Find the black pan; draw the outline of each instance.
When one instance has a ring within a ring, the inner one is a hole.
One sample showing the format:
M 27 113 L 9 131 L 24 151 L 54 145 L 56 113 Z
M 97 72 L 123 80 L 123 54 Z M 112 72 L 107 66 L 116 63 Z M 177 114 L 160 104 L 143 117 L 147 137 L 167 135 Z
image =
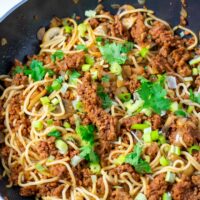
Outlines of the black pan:
M 0 39 L 6 37 L 8 44 L 2 47 L 0 45 L 0 74 L 4 74 L 9 72 L 11 66 L 14 58 L 16 58 L 23 61 L 26 55 L 31 55 L 37 53 L 38 49 L 39 43 L 36 37 L 36 34 L 39 28 L 44 26 L 48 26 L 49 22 L 53 16 L 64 17 L 71 16 L 75 13 L 83 18 L 84 16 L 84 11 L 90 9 L 94 9 L 97 4 L 97 0 L 78 0 L 80 1 L 77 5 L 71 0 L 30 0 L 21 6 L 15 11 L 6 18 L 0 25 Z M 156 15 L 168 21 L 172 26 L 177 25 L 179 21 L 181 4 L 180 5 L 180 0 L 147 0 L 147 7 L 155 11 Z M 189 15 L 188 17 L 189 27 L 197 33 L 200 29 L 200 11 L 200 0 L 187 0 L 188 4 L 187 8 Z M 6 185 L 6 179 L 2 179 L 4 180 L 0 180 L 0 194 L 2 197 L 6 196 L 10 200 L 35 199 L 33 198 L 23 198 L 18 195 L 18 188 L 7 189 L 5 185 Z M 103 0 L 102 4 L 103 4 L 108 11 L 115 12 L 110 6 L 112 4 L 132 4 L 137 7 L 139 6 L 136 0 Z M 0 173 L 3 171 L 0 169 Z

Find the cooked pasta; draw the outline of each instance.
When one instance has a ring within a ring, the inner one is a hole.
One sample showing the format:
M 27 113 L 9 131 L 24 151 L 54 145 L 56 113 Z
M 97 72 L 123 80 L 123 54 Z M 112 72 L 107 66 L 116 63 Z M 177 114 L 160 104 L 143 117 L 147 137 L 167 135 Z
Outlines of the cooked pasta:
M 155 16 L 153 11 L 143 8 L 135 8 L 129 5 L 123 5 L 114 16 L 102 10 L 97 11 L 91 10 L 86 12 L 87 18 L 81 24 L 71 18 L 60 19 L 56 18 L 53 23 L 43 36 L 39 54 L 29 57 L 26 64 L 16 61 L 9 75 L 0 75 L 2 93 L 0 99 L 0 129 L 4 142 L 1 152 L 1 159 L 4 170 L 3 176 L 7 176 L 9 180 L 8 187 L 20 186 L 20 196 L 34 196 L 38 199 L 51 200 L 61 199 L 82 200 L 130 199 L 143 200 L 163 199 L 165 200 L 200 199 L 200 145 L 200 59 L 197 36 L 192 31 L 179 25 L 173 28 L 165 21 Z M 182 29 L 182 35 L 178 35 L 178 29 Z

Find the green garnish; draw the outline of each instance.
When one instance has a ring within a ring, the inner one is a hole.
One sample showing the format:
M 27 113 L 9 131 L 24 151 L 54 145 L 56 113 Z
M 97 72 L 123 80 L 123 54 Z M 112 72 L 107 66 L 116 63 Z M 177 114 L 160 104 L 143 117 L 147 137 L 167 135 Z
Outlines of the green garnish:
M 162 83 L 161 81 L 151 82 L 143 78 L 139 78 L 141 79 L 141 86 L 138 90 L 138 92 L 142 100 L 144 100 L 144 104 L 143 107 L 146 108 L 152 108 L 153 111 L 159 114 L 161 114 L 162 111 L 165 111 L 169 109 L 170 107 L 171 101 L 166 97 L 167 93 L 167 91 L 163 88 Z
M 65 32 L 69 34 L 72 32 L 73 28 L 71 26 L 67 25 L 65 25 L 64 28 Z
M 147 173 L 152 173 L 151 168 L 148 162 L 147 162 L 141 158 L 142 148 L 138 142 L 134 147 L 134 151 L 126 156 L 125 162 L 130 164 L 130 165 L 134 166 L 134 167 L 136 171 L 137 172 L 142 174 Z
M 190 98 L 192 101 L 197 103 L 200 104 L 200 93 L 197 94 L 192 91 L 192 89 L 189 90 L 190 94 Z
M 102 78 L 102 82 L 109 82 L 110 80 L 110 79 L 109 75 L 104 75 Z
M 189 149 L 188 147 L 188 151 L 191 155 L 192 154 L 194 150 L 199 151 L 200 151 L 200 146 L 198 145 L 195 145 L 191 146 Z
M 92 145 L 86 145 L 80 148 L 81 151 L 80 156 L 81 157 L 88 161 L 92 163 L 98 163 L 99 161 L 99 157 L 94 151 L 94 146 Z
M 96 11 L 94 10 L 86 10 L 85 12 L 85 16 L 88 17 L 95 17 L 96 15 Z
M 87 47 L 85 45 L 81 44 L 77 45 L 76 48 L 77 50 L 81 50 L 86 51 L 87 49 Z
M 82 140 L 84 140 L 91 144 L 95 143 L 94 142 L 94 133 L 95 129 L 94 125 L 90 124 L 91 125 L 81 125 L 76 128 L 76 132 L 81 136 Z
M 20 66 L 16 66 L 13 71 L 13 73 L 14 75 L 22 73 L 24 73 L 24 68 Z
M 31 75 L 31 76 L 34 81 L 38 81 L 43 79 L 47 71 L 48 70 L 44 68 L 43 63 L 37 60 L 32 60 L 31 64 L 30 65 L 30 69 L 28 69 L 24 70 L 25 75 Z
M 64 54 L 62 50 L 58 50 L 53 54 L 51 55 L 51 59 L 54 63 L 56 60 L 62 60 L 64 58 Z
M 58 149 L 61 154 L 66 154 L 68 151 L 68 147 L 67 143 L 60 139 L 56 139 L 55 144 L 56 148 Z
M 126 102 L 130 100 L 131 98 L 131 93 L 123 93 L 118 95 L 119 99 L 123 102 Z
M 99 47 L 100 51 L 103 56 L 104 59 L 110 64 L 114 63 L 123 64 L 126 62 L 127 58 L 127 54 L 131 49 L 132 45 L 131 45 L 132 43 L 119 44 L 115 43 L 108 43 L 103 46 L 101 46 Z
M 62 133 L 61 132 L 57 130 L 54 130 L 50 132 L 46 135 L 50 137 L 52 137 L 50 136 L 57 138 L 57 139 L 61 137 Z
M 99 174 L 101 170 L 101 167 L 99 163 L 90 163 L 90 168 L 92 172 L 92 173 L 97 174 Z
M 140 50 L 139 54 L 140 52 L 141 57 L 146 58 L 147 54 L 148 56 L 149 50 L 149 49 L 145 47 L 144 47 Z
M 102 42 L 103 38 L 99 36 L 96 38 L 96 42 Z
M 112 101 L 110 97 L 106 92 L 105 94 L 103 87 L 102 86 L 98 86 L 97 90 L 97 94 L 100 98 L 102 102 L 102 106 L 104 109 L 109 108 L 112 106 Z
M 52 85 L 51 86 L 52 89 L 56 91 L 57 91 L 62 87 L 63 77 L 61 76 L 59 77 L 53 81 Z
M 69 72 L 69 83 L 72 84 L 76 84 L 77 83 L 77 79 L 81 76 L 81 74 L 75 70 L 71 71 L 73 72 Z
M 187 113 L 183 110 L 179 109 L 178 110 L 174 112 L 177 116 L 187 117 Z

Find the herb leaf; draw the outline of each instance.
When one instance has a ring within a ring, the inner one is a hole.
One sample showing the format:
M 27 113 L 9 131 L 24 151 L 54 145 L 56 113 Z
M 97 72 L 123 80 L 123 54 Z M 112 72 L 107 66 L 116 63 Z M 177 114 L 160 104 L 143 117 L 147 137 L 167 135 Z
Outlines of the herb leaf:
M 80 148 L 81 151 L 80 156 L 81 157 L 88 161 L 92 163 L 97 163 L 99 162 L 99 158 L 98 154 L 95 153 L 94 150 L 93 146 L 89 145 L 87 145 Z
M 62 50 L 58 50 L 53 54 L 51 55 L 51 59 L 54 63 L 58 58 L 58 60 L 62 60 L 64 58 L 64 54 Z
M 90 143 L 91 144 L 95 143 L 94 142 L 94 132 L 95 128 L 94 125 L 90 124 L 91 125 L 81 125 L 76 128 L 76 132 L 81 136 L 82 140 L 84 140 Z
M 46 135 L 50 137 L 51 136 L 57 138 L 57 139 L 61 137 L 61 135 L 62 135 L 60 131 L 56 130 L 54 130 L 50 132 Z
M 146 81 L 145 79 L 142 79 L 141 83 L 141 87 L 139 88 L 138 92 L 140 96 L 144 102 L 144 107 L 147 108 L 152 108 L 155 113 L 161 114 L 162 111 L 165 111 L 169 109 L 171 101 L 167 98 L 166 97 L 167 93 L 165 89 L 164 90 L 161 84 L 163 84 L 162 83 L 158 81 L 153 83 L 153 82 Z
M 87 49 L 87 47 L 85 45 L 81 44 L 77 45 L 76 48 L 77 50 L 81 50 L 86 51 Z
M 38 81 L 43 79 L 46 73 L 46 69 L 44 68 L 43 63 L 37 60 L 32 60 L 31 64 L 30 65 L 30 69 L 28 69 L 24 70 L 25 75 L 31 75 L 31 76 L 34 81 Z
M 109 108 L 112 106 L 112 101 L 110 97 L 107 93 L 105 93 L 102 86 L 98 86 L 97 90 L 97 94 L 100 98 L 102 102 L 102 106 L 104 109 Z
M 110 78 L 109 75 L 104 75 L 102 78 L 102 82 L 109 82 Z
M 190 94 L 190 98 L 192 101 L 200 104 L 200 93 L 196 94 L 192 91 L 192 89 L 189 90 Z
M 180 116 L 187 117 L 187 113 L 183 110 L 180 109 L 174 112 L 177 116 Z
M 151 173 L 151 168 L 148 162 L 147 162 L 140 157 L 142 152 L 142 148 L 140 147 L 139 143 L 137 143 L 134 148 L 134 151 L 126 156 L 125 161 L 125 162 L 130 164 L 130 165 L 134 166 L 134 167 L 136 171 L 136 172 L 144 174 L 145 173 Z

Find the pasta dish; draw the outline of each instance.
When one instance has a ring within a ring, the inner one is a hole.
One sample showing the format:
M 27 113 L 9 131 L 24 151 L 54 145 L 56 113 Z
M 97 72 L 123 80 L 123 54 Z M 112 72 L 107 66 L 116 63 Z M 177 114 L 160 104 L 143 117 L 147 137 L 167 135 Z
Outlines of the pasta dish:
M 198 38 L 192 31 L 180 25 L 173 28 L 165 21 L 155 16 L 153 11 L 145 8 L 135 8 L 130 5 L 123 5 L 118 10 L 116 15 L 112 15 L 101 8 L 85 11 L 86 18 L 82 23 L 73 17 L 61 19 L 55 17 L 51 22 L 50 26 L 42 35 L 39 55 L 28 56 L 26 64 L 16 60 L 14 66 L 8 75 L 0 75 L 2 93 L 0 97 L 0 125 L 1 145 L 0 156 L 2 165 L 4 169 L 3 175 L 8 177 L 8 187 L 19 186 L 21 196 L 33 196 L 37 199 L 52 200 L 66 199 L 75 200 L 166 200 L 200 200 L 200 49 L 198 49 Z

